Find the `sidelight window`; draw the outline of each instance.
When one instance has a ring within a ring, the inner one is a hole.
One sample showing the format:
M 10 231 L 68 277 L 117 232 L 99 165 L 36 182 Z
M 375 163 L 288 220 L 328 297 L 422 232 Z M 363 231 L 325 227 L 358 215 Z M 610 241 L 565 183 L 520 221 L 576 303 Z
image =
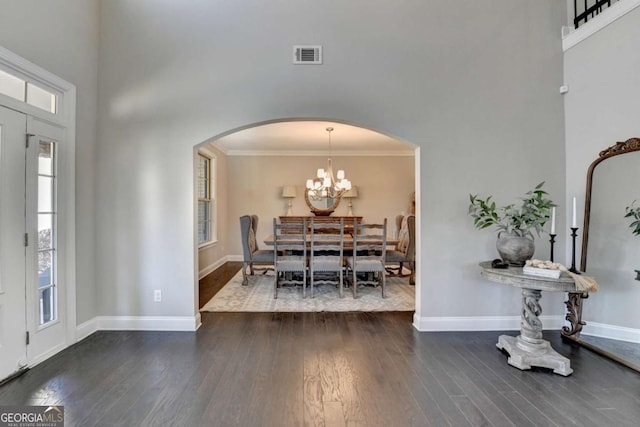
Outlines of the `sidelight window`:
M 57 202 L 56 153 L 56 146 L 54 142 L 48 141 L 40 141 L 38 149 L 38 238 L 37 246 L 38 254 L 38 267 L 39 324 L 43 325 L 58 319 L 57 308 L 57 282 L 56 278 L 57 254 Z

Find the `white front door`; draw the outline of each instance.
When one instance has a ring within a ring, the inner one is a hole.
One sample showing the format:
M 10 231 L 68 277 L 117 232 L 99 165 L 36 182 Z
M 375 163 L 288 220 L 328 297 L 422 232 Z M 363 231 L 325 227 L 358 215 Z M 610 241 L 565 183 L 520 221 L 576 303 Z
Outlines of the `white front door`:
M 64 129 L 4 107 L 0 107 L 0 381 L 24 367 L 38 363 L 66 347 L 66 270 L 57 268 L 65 262 L 65 252 L 58 249 L 65 246 L 64 233 L 60 233 L 60 218 L 65 214 L 59 210 L 65 195 L 58 186 L 61 153 L 64 149 Z
M 27 365 L 25 283 L 25 161 L 26 119 L 25 115 L 0 106 L 0 381 Z

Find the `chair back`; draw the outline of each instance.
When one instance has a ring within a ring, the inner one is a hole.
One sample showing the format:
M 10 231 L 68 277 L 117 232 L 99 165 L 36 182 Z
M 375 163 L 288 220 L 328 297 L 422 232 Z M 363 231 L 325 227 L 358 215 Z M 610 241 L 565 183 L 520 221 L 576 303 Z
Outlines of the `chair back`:
M 413 262 L 415 258 L 415 215 L 410 214 L 403 217 L 398 235 L 398 242 L 395 248 L 395 250 L 404 254 L 406 262 Z
M 309 269 L 310 277 L 311 297 L 314 297 L 314 286 L 322 284 L 332 284 L 338 286 L 340 299 L 343 297 L 343 272 L 344 232 L 344 219 L 340 217 L 339 222 L 326 222 L 328 221 L 317 222 L 312 218 L 309 225 L 310 233 L 310 244 Z
M 310 257 L 334 255 L 342 259 L 344 249 L 344 219 L 342 218 L 335 223 L 319 222 L 314 221 L 314 218 L 311 218 L 309 227 L 310 237 Z
M 301 256 L 306 260 L 307 250 L 307 243 L 306 239 L 307 227 L 306 218 L 298 223 L 278 223 L 276 218 L 273 218 L 274 253 L 276 264 L 281 263 L 283 268 L 286 268 L 285 261 L 290 260 L 299 261 Z M 285 270 L 288 271 L 300 271 L 298 270 Z
M 275 274 L 274 283 L 274 298 L 277 298 L 279 287 L 285 285 L 302 285 L 304 299 L 306 292 L 307 262 L 307 243 L 306 239 L 307 227 L 306 218 L 300 223 L 278 223 L 274 217 L 273 222 L 274 250 L 274 270 Z M 301 273 L 301 278 L 296 278 L 294 274 L 288 273 Z
M 355 261 L 355 267 L 358 271 L 358 260 L 365 260 L 369 261 L 380 260 L 384 266 L 385 259 L 387 235 L 387 219 L 385 218 L 382 224 L 354 224 L 353 245 L 353 253 Z

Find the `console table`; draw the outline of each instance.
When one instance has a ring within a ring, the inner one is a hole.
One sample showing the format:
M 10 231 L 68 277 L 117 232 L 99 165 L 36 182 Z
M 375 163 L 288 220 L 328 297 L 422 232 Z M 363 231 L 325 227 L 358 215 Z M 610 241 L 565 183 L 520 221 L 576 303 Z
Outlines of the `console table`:
M 305 218 L 309 227 L 310 227 L 311 218 L 313 218 L 315 223 L 335 224 L 340 222 L 340 219 L 344 219 L 344 233 L 352 233 L 354 229 L 354 219 L 358 224 L 362 224 L 363 216 L 280 216 L 279 219 L 282 224 L 292 223 L 295 224 L 300 224 Z M 337 230 L 327 229 L 327 232 L 336 232 Z
M 530 369 L 533 365 L 553 369 L 553 372 L 565 376 L 570 375 L 573 371 L 570 366 L 570 360 L 556 352 L 547 341 L 542 338 L 542 323 L 539 317 L 542 311 L 539 302 L 542 291 L 571 292 L 577 292 L 574 281 L 570 276 L 564 273 L 557 279 L 523 274 L 521 267 L 510 267 L 506 269 L 492 268 L 490 261 L 480 263 L 481 275 L 488 280 L 522 289 L 522 306 L 520 335 L 516 337 L 505 335 L 500 336 L 496 345 L 500 349 L 504 349 L 509 355 L 508 363 L 513 366 L 522 370 Z

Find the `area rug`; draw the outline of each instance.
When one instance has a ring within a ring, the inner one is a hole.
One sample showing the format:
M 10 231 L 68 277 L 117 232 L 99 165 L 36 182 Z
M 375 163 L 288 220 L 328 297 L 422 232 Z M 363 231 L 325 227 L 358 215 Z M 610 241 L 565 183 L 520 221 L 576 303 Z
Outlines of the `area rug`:
M 387 296 L 383 300 L 380 287 L 362 286 L 358 287 L 358 298 L 354 300 L 351 288 L 344 288 L 344 298 L 339 298 L 338 289 L 333 285 L 314 286 L 314 298 L 310 298 L 307 287 L 307 297 L 303 299 L 301 287 L 287 286 L 279 289 L 277 300 L 273 296 L 273 275 L 250 276 L 248 286 L 242 286 L 242 275 L 239 271 L 200 311 L 209 312 L 320 312 L 371 311 L 415 311 L 415 287 L 409 284 L 409 278 L 399 278 L 395 277 L 387 278 L 386 284 Z

